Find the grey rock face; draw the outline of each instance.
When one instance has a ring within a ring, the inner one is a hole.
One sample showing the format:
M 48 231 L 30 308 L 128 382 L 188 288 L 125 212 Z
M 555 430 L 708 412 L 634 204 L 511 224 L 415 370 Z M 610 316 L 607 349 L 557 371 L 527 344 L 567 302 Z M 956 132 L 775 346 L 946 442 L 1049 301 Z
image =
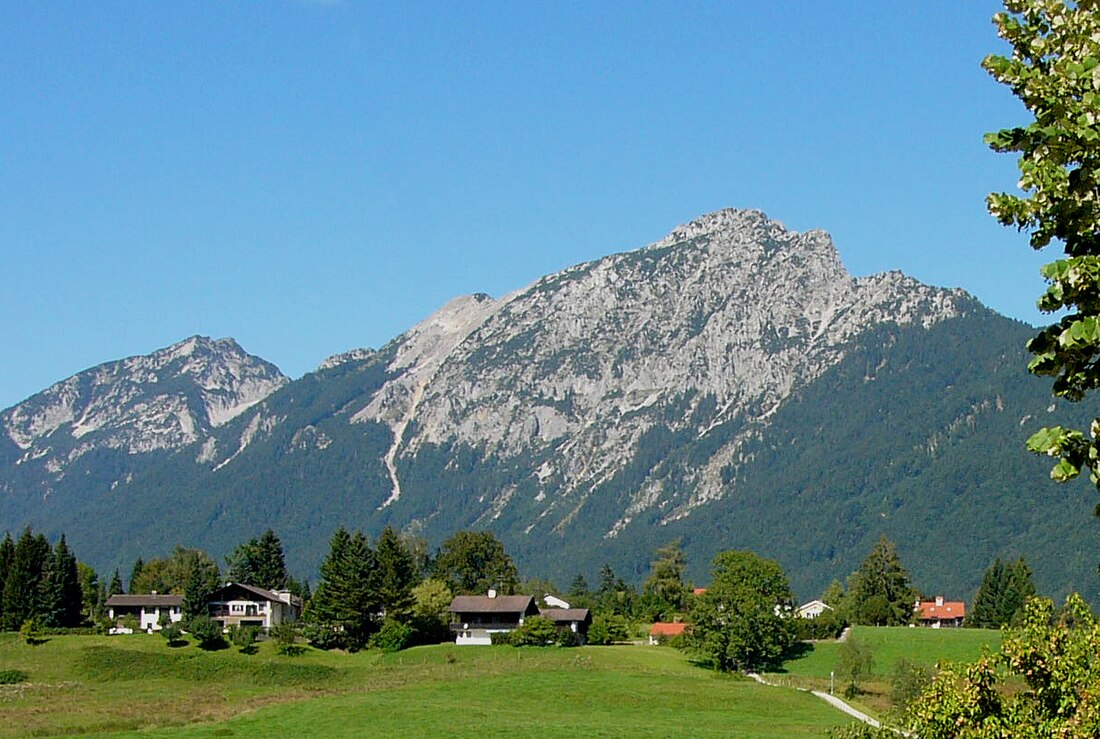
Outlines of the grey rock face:
M 757 211 L 723 210 L 685 224 L 651 246 L 572 267 L 495 302 L 483 295 L 457 299 L 396 341 L 397 352 L 389 368 L 396 375 L 353 419 L 386 422 L 395 433 L 387 461 L 393 485 L 390 503 L 402 494 L 395 460 L 413 456 L 423 444 L 461 443 L 501 458 L 546 454 L 537 478 L 546 484 L 543 515 L 553 513 L 564 522 L 590 492 L 634 456 L 641 435 L 658 423 L 704 436 L 718 425 L 735 420 L 743 432 L 724 446 L 698 471 L 693 493 L 669 499 L 659 485 L 640 489 L 608 536 L 614 536 L 638 511 L 657 506 L 669 520 L 686 515 L 700 503 L 723 495 L 719 470 L 737 461 L 739 444 L 763 425 L 783 400 L 844 358 L 846 345 L 869 327 L 884 322 L 928 326 L 968 310 L 976 302 L 963 291 L 929 287 L 895 272 L 855 279 L 847 273 L 829 236 L 822 231 L 792 232 Z M 506 497 L 486 507 L 491 518 L 507 502 Z M 694 413 L 702 402 L 713 403 L 713 411 Z
M 233 339 L 214 340 L 196 336 L 145 356 L 138 356 L 99 365 L 58 383 L 0 414 L 0 428 L 24 454 L 17 464 L 38 460 L 51 473 L 62 474 L 69 463 L 95 449 L 112 449 L 134 454 L 178 448 L 209 439 L 210 430 L 223 425 L 289 382 L 275 366 L 246 353 Z

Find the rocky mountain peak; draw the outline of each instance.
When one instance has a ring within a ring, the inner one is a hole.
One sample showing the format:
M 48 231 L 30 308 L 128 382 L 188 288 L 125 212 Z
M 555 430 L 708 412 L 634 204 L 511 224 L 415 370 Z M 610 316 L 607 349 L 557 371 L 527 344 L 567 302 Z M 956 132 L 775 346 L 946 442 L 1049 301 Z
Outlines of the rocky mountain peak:
M 180 447 L 204 437 L 213 429 L 224 424 L 290 381 L 274 365 L 246 353 L 233 339 L 195 336 L 151 353 L 98 365 L 57 383 L 0 414 L 0 427 L 16 446 L 25 451 L 24 461 L 41 460 L 53 471 L 60 472 L 68 462 L 98 448 L 120 449 L 132 453 Z

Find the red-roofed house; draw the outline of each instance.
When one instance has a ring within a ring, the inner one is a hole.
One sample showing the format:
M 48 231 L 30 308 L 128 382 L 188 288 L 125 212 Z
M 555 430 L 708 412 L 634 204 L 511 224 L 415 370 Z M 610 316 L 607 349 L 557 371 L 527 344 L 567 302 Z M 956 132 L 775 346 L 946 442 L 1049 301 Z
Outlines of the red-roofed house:
M 704 595 L 707 591 L 707 587 L 694 587 L 693 590 L 693 595 L 697 597 Z
M 686 623 L 657 622 L 652 625 L 649 636 L 649 645 L 656 645 L 663 641 L 683 634 L 686 628 Z
M 916 618 L 921 625 L 933 628 L 950 627 L 961 627 L 965 616 L 965 603 L 961 601 L 945 601 L 942 596 L 937 596 L 933 601 L 925 601 L 917 602 L 915 606 Z

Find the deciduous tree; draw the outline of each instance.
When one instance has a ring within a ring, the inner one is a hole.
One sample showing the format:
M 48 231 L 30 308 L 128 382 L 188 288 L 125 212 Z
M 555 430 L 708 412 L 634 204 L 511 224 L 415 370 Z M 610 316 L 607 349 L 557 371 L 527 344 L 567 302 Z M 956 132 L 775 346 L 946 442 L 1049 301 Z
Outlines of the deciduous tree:
M 725 551 L 716 556 L 713 562 L 711 582 L 706 593 L 699 597 L 688 618 L 689 627 L 685 641 L 686 648 L 718 670 L 752 670 L 776 663 L 794 641 L 793 619 L 787 617 L 787 611 L 792 605 L 793 598 L 786 576 L 776 561 L 762 558 L 750 551 Z
M 513 594 L 518 581 L 518 573 L 515 563 L 506 552 L 502 543 L 490 532 L 459 531 L 442 543 L 433 563 L 433 576 L 446 581 L 454 594 L 484 594 L 490 587 L 504 594 Z
M 1094 0 L 1005 0 L 1006 11 L 994 16 L 999 35 L 1012 46 L 1011 56 L 989 55 L 982 65 L 998 82 L 1008 85 L 1032 115 L 1032 122 L 986 135 L 986 142 L 996 151 L 1018 154 L 1022 195 L 995 193 L 988 197 L 989 210 L 1001 223 L 1029 233 L 1031 246 L 1038 250 L 1057 242 L 1066 256 L 1041 268 L 1049 286 L 1038 302 L 1041 311 L 1062 314 L 1057 322 L 1041 330 L 1027 345 L 1034 356 L 1028 367 L 1032 373 L 1053 378 L 1052 393 L 1075 402 L 1100 385 L 1100 5 Z M 1056 481 L 1066 481 L 1087 470 L 1093 483 L 1100 487 L 1100 422 L 1097 418 L 1086 431 L 1059 426 L 1041 429 L 1028 440 L 1030 450 L 1058 458 L 1051 474 Z

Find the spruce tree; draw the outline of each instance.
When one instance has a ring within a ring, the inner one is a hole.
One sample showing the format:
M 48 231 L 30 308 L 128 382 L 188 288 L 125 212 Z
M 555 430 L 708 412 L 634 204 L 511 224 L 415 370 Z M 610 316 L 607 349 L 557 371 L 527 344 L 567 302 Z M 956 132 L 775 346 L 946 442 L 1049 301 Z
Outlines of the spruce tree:
M 999 628 L 1002 624 L 1000 611 L 1003 598 L 1003 588 L 1005 584 L 1005 567 L 998 556 L 986 570 L 965 620 L 965 626 L 976 628 Z
M 872 625 L 903 625 L 911 622 L 916 592 L 911 586 L 908 573 L 901 564 L 894 543 L 883 534 L 854 575 L 850 592 L 852 617 L 858 623 Z
M 3 624 L 3 598 L 4 586 L 14 561 L 15 555 L 15 544 L 10 535 L 10 533 L 6 533 L 2 542 L 0 542 L 0 624 Z
M 26 620 L 38 615 L 41 603 L 39 590 L 50 554 L 50 546 L 44 537 L 34 535 L 30 527 L 26 527 L 16 543 L 12 564 L 5 582 L 3 597 L 3 630 L 18 630 Z
M 125 593 L 119 571 L 116 567 L 107 589 L 107 596 L 109 597 L 113 595 L 121 594 Z
M 375 549 L 377 590 L 379 603 L 386 617 L 404 621 L 410 612 L 414 603 L 413 589 L 419 582 L 414 559 L 397 533 L 391 526 L 387 526 L 382 532 Z
M 83 597 L 76 560 L 67 546 L 66 537 L 62 535 L 47 561 L 43 577 L 40 583 L 41 607 L 40 613 L 43 624 L 49 627 L 71 628 L 79 625 L 82 619 Z
M 377 629 L 379 613 L 381 609 L 376 572 L 376 556 L 361 531 L 351 535 L 342 526 L 333 536 L 330 542 L 330 551 L 320 568 L 321 580 L 310 602 L 309 619 L 349 649 L 356 650 L 365 646 L 371 634 Z
M 128 592 L 132 595 L 141 592 L 136 589 L 136 585 L 140 582 L 144 568 L 144 563 L 141 557 L 138 557 L 134 563 L 128 581 L 127 581 L 129 588 Z
M 270 590 L 278 590 L 287 587 L 288 576 L 282 543 L 273 530 L 267 529 L 255 543 L 254 552 L 254 574 L 256 582 L 250 584 Z

